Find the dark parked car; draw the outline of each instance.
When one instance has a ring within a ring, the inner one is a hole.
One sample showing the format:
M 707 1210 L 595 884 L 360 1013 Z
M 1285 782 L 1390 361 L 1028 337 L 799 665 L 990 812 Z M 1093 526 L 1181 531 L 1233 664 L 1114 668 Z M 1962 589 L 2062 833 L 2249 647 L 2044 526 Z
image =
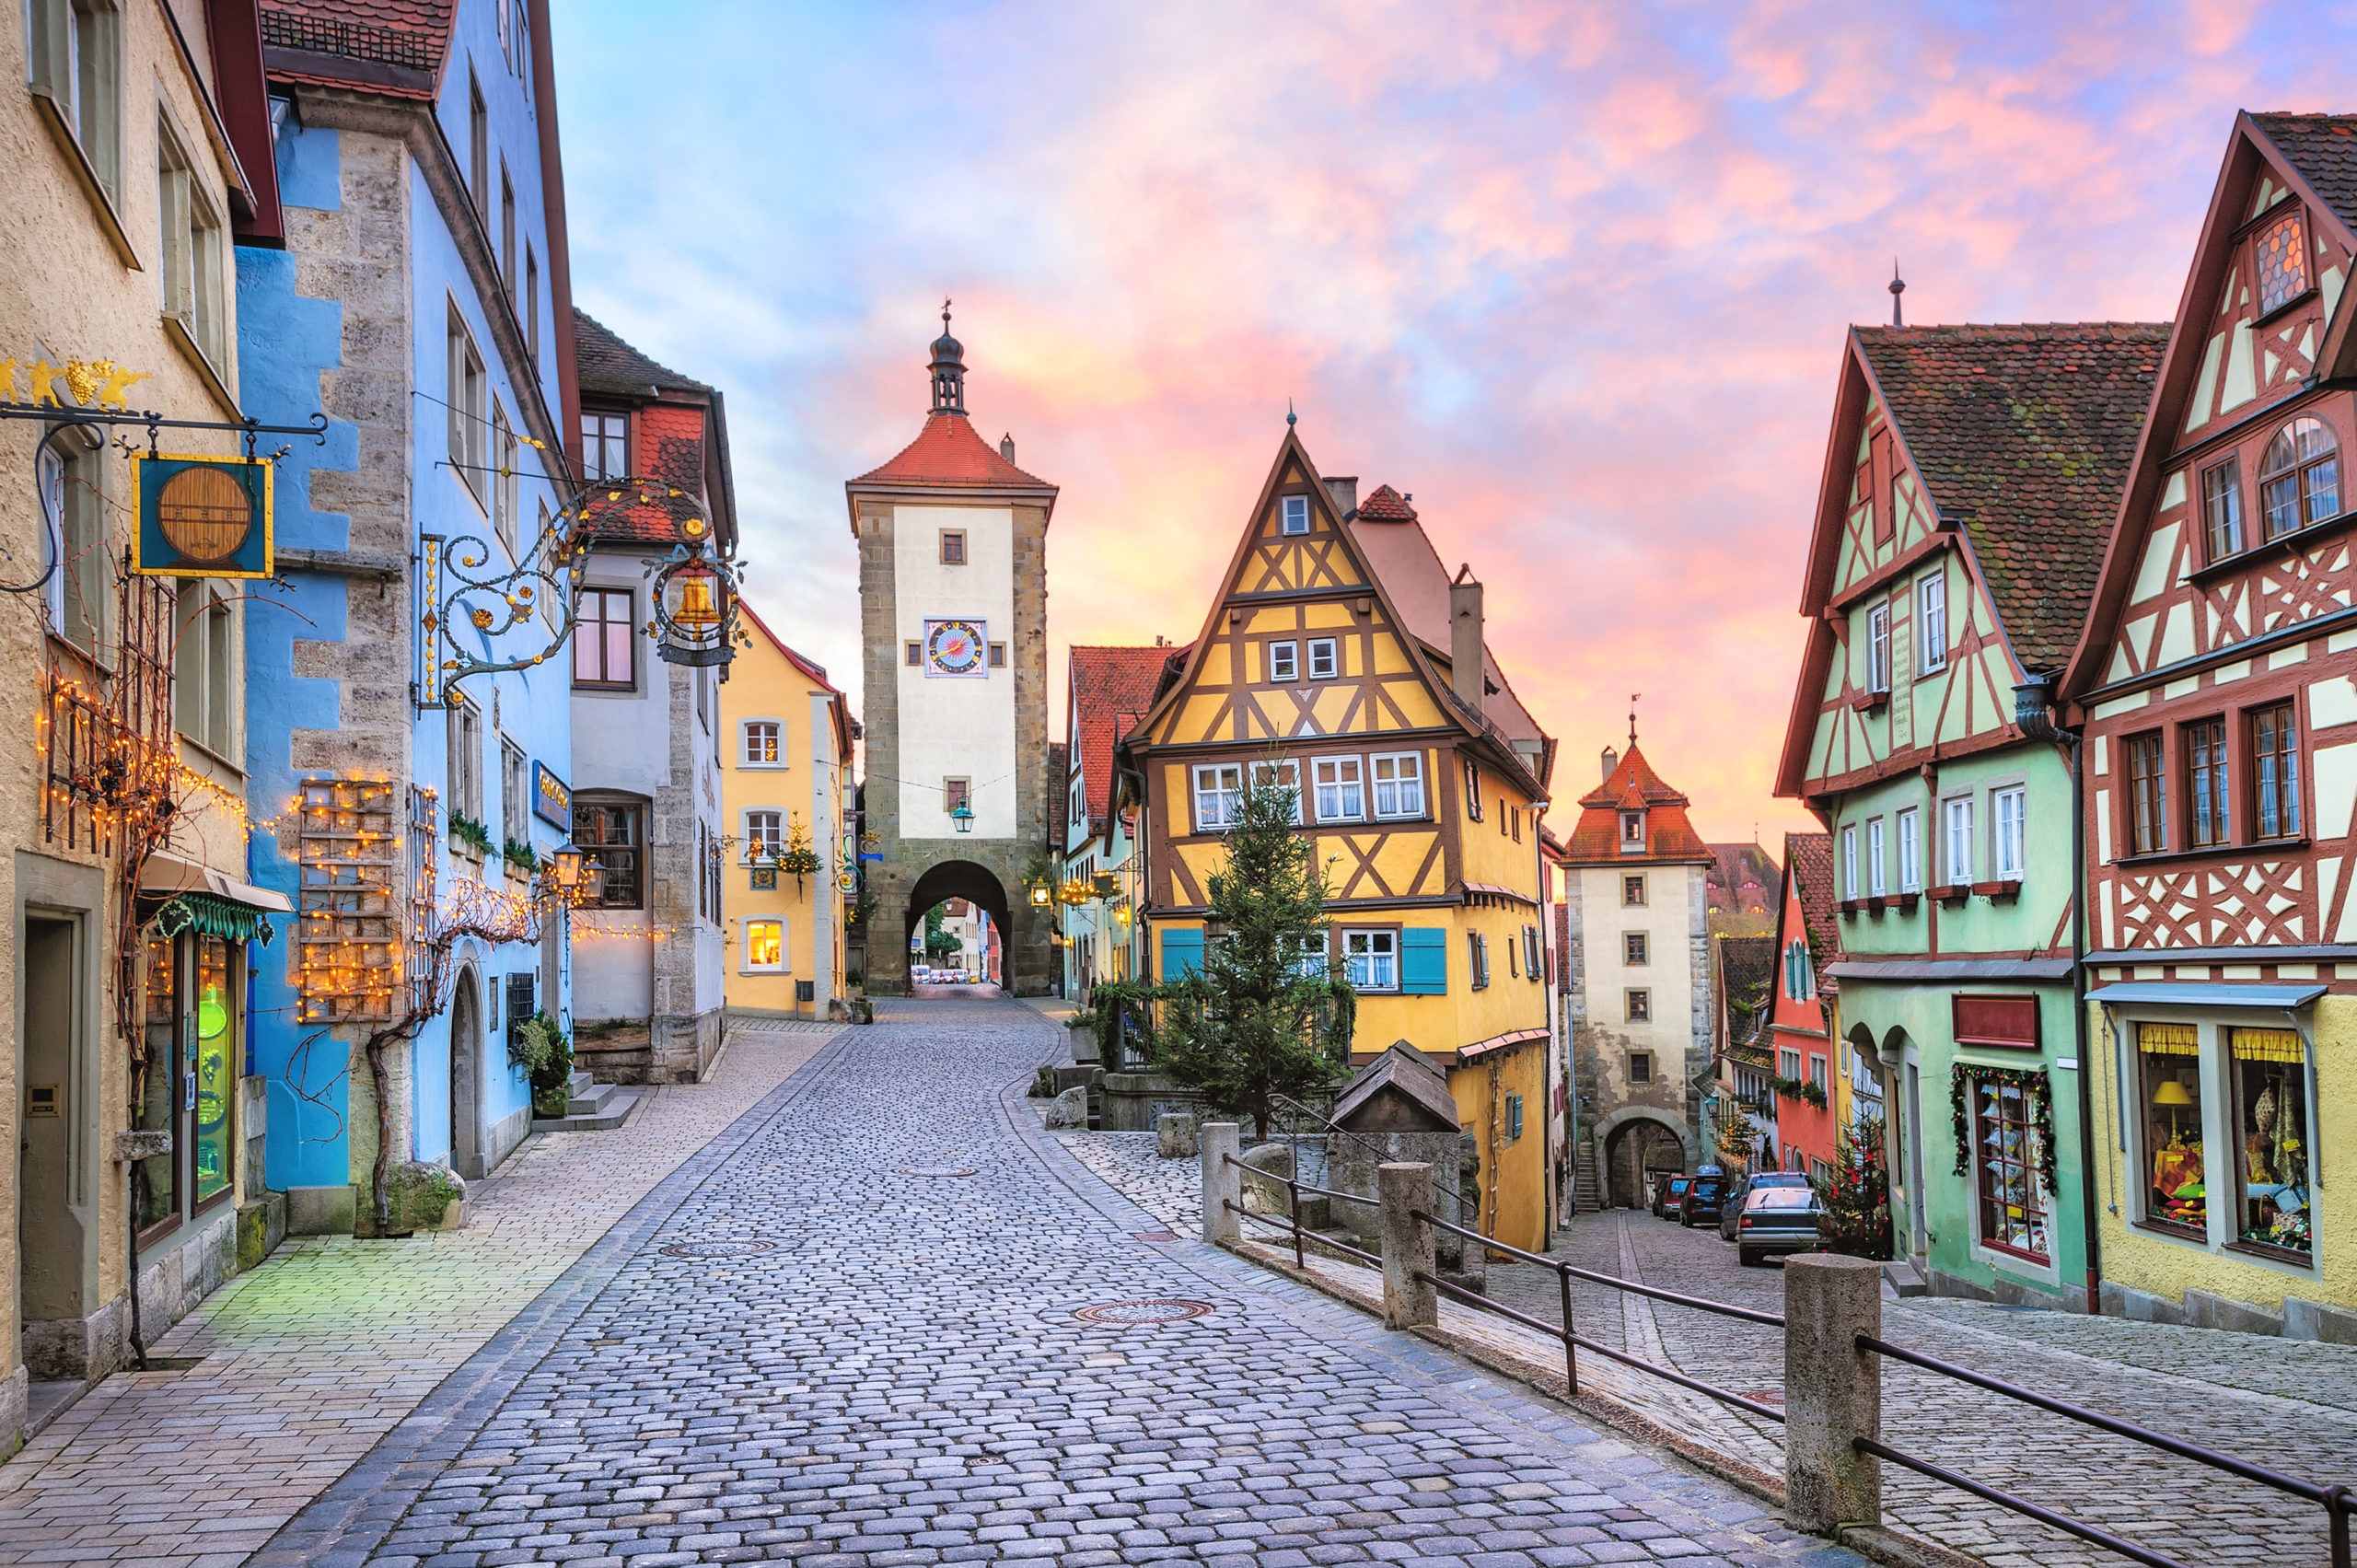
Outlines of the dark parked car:
M 1737 1218 L 1736 1241 L 1740 1266 L 1756 1266 L 1766 1254 L 1813 1251 L 1818 1248 L 1819 1205 L 1811 1189 L 1779 1186 L 1757 1189 L 1748 1195 Z
M 1691 1227 L 1703 1223 L 1714 1223 L 1719 1220 L 1730 1180 L 1721 1175 L 1703 1175 L 1694 1178 L 1682 1196 L 1678 1214 L 1681 1226 Z
M 1777 1187 L 1807 1188 L 1810 1180 L 1805 1173 L 1770 1169 L 1752 1173 L 1736 1179 L 1723 1203 L 1719 1221 L 1722 1238 L 1731 1242 L 1736 1240 L 1738 1216 L 1751 1193 L 1767 1188 Z
M 1651 1206 L 1652 1213 L 1657 1217 L 1675 1217 L 1685 1191 L 1693 1179 L 1684 1176 L 1656 1181 Z

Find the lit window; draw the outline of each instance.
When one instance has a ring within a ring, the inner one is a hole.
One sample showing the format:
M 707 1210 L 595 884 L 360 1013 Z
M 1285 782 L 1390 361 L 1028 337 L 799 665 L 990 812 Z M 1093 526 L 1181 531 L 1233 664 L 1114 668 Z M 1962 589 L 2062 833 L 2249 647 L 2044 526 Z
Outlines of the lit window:
M 2293 1260 L 2305 1264 L 2313 1255 L 2305 1051 L 2302 1037 L 2292 1029 L 2235 1028 L 2228 1030 L 2228 1085 L 2241 1157 L 2222 1162 L 2235 1168 L 2240 1199 L 2236 1211 L 2238 1240 L 2259 1249 L 2273 1249 L 2296 1255 Z
M 1620 813 L 1621 848 L 1623 853 L 1642 852 L 1645 843 L 1645 819 L 1643 811 L 1630 810 Z
M 1917 585 L 1918 632 L 1917 636 L 1919 668 L 1924 674 L 1940 670 L 1946 667 L 1948 636 L 1945 570 L 1924 576 Z
M 745 967 L 748 971 L 776 971 L 784 969 L 784 925 L 781 920 L 755 919 L 746 923 L 746 957 Z
M 1319 821 L 1362 821 L 1365 817 L 1362 759 L 1352 757 L 1316 760 L 1313 764 L 1317 815 Z
M 1309 532 L 1309 503 L 1306 495 L 1290 495 L 1283 498 L 1281 530 L 1285 535 L 1305 535 Z
M 2146 1171 L 2142 1218 L 2146 1224 L 2188 1232 L 2206 1240 L 2208 1173 L 2204 1161 L 2205 1121 L 2198 1027 L 2188 1023 L 2141 1022 L 2136 1025 L 2144 1157 L 2139 1164 Z
M 2317 419 L 2304 417 L 2293 421 L 2270 443 L 2260 467 L 2261 497 L 2267 539 L 2273 540 L 2339 515 L 2337 445 L 2330 431 Z
M 2296 208 L 2265 228 L 2253 240 L 2254 261 L 2258 282 L 2258 313 L 2264 316 L 2308 290 L 2309 264 L 2305 245 L 2304 214 Z
M 2049 1248 L 2043 1204 L 2038 1189 L 2038 1131 L 2028 1092 L 2017 1084 L 1975 1077 L 1970 1084 L 1973 1110 L 1972 1144 L 1981 1242 L 1991 1248 L 2047 1261 Z
M 1379 755 L 1372 759 L 1375 792 L 1375 815 L 1383 819 L 1421 818 L 1425 814 L 1420 752 Z
M 1298 679 L 1297 643 L 1291 641 L 1271 642 L 1268 647 L 1269 678 L 1271 682 L 1290 681 Z
M 746 766 L 774 766 L 782 761 L 779 725 L 773 721 L 748 721 L 743 727 L 743 760 Z
M 596 868 L 590 900 L 595 907 L 636 909 L 642 906 L 641 863 L 644 807 L 633 803 L 575 801 L 572 838 Z
M 1311 679 L 1324 679 L 1335 678 L 1338 673 L 1338 649 L 1336 638 L 1315 638 L 1308 641 L 1308 672 Z

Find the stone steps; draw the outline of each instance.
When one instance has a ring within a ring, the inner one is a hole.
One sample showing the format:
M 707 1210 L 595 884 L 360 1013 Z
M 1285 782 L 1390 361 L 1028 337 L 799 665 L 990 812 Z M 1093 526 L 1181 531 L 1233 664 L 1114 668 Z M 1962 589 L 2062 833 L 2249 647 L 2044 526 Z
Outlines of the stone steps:
M 645 1097 L 645 1090 L 610 1083 L 596 1083 L 588 1071 L 575 1070 L 569 1082 L 566 1114 L 562 1117 L 535 1116 L 530 1126 L 534 1132 L 584 1132 L 607 1131 L 621 1127 Z

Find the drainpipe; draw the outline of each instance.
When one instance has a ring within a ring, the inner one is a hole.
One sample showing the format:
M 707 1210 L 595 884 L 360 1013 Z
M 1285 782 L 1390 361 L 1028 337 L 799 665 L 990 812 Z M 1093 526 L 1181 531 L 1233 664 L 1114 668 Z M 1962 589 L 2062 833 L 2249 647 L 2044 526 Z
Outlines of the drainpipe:
M 2094 1073 L 2090 1064 L 2085 973 L 2085 912 L 2086 904 L 2084 736 L 2054 724 L 2052 710 L 2060 671 L 2048 671 L 2014 687 L 2016 726 L 2029 738 L 2054 742 L 2067 748 L 2070 760 L 2072 829 L 2071 865 L 2073 1017 L 2080 1087 L 2079 1107 L 2086 1304 L 2089 1315 L 2101 1315 L 2099 1202 L 2096 1172 Z

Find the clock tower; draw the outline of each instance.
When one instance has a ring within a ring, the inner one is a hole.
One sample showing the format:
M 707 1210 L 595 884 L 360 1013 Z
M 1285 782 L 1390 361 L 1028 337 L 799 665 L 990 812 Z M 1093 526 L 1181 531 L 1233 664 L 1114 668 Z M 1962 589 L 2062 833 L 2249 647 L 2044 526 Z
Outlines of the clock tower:
M 1048 836 L 1046 732 L 1045 538 L 1058 489 L 1016 467 L 1011 437 L 993 448 L 974 431 L 965 405 L 963 352 L 943 310 L 944 333 L 931 344 L 931 406 L 918 437 L 888 462 L 846 483 L 850 521 L 860 552 L 865 738 L 864 856 L 868 887 L 877 897 L 866 941 L 866 983 L 874 994 L 906 993 L 910 941 L 926 909 L 946 898 L 966 898 L 988 912 L 1003 932 L 1004 984 L 1013 994 L 1045 993 L 1053 972 L 1046 912 L 1036 915 L 1025 900 L 1020 873 Z

